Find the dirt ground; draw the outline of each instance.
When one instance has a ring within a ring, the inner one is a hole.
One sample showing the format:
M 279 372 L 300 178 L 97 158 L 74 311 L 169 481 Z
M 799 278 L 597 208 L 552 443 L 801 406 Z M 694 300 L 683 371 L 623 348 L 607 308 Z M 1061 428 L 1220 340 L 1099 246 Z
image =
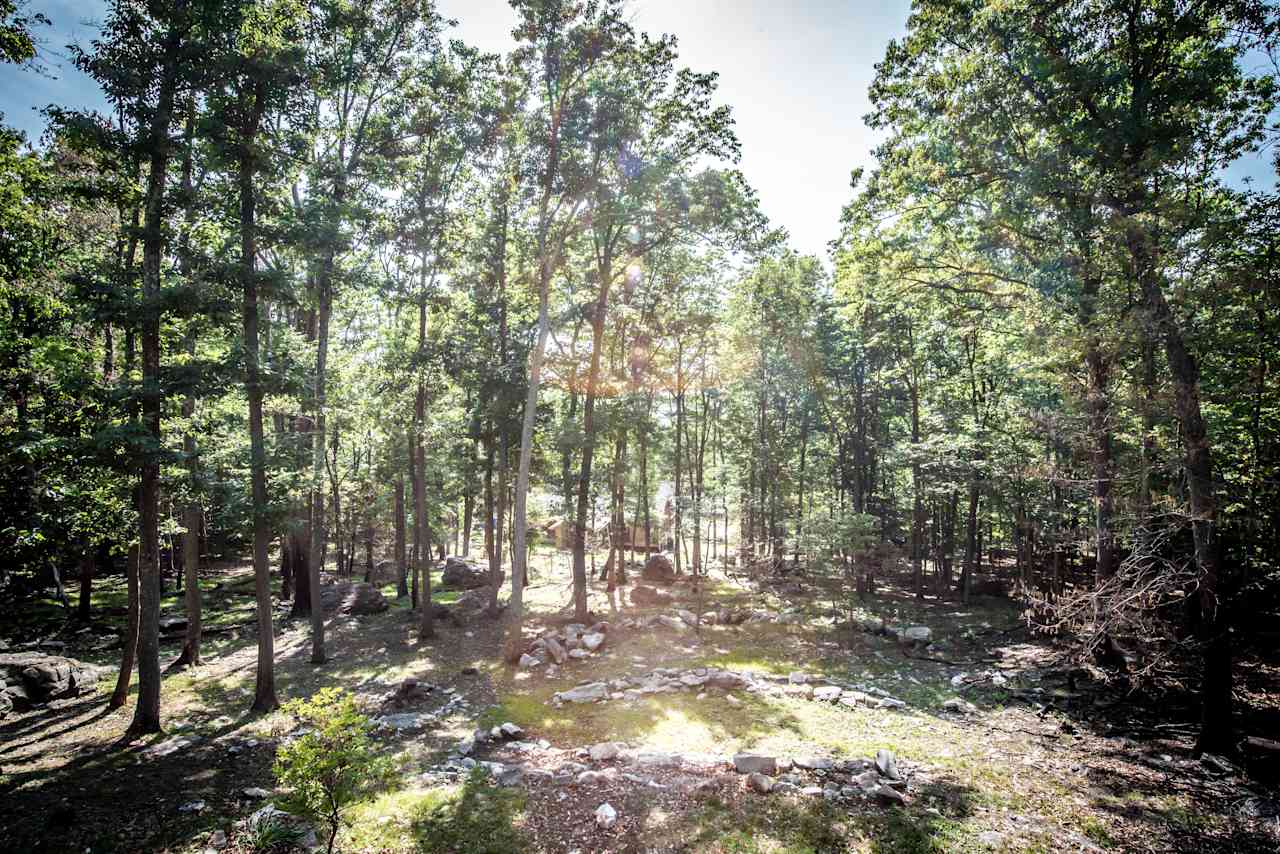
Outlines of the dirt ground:
M 1007 599 L 982 600 L 968 608 L 887 589 L 854 606 L 857 616 L 931 628 L 935 643 L 925 652 L 848 626 L 821 584 L 763 586 L 716 573 L 700 593 L 677 583 L 675 607 L 740 608 L 771 614 L 770 621 L 682 630 L 636 626 L 636 618 L 673 609 L 640 609 L 593 586 L 591 610 L 611 624 L 605 649 L 585 660 L 568 662 L 556 677 L 499 663 L 501 624 L 485 618 L 441 623 L 434 642 L 417 643 L 413 615 L 402 600 L 378 616 L 332 618 L 328 625 L 331 662 L 311 665 L 306 621 L 278 621 L 276 675 L 282 700 L 333 685 L 355 692 L 372 715 L 407 675 L 435 686 L 410 712 L 433 712 L 454 696 L 452 711 L 425 727 L 379 732 L 384 750 L 401 768 L 393 782 L 352 811 L 336 845 L 341 852 L 467 852 L 1168 851 L 1280 851 L 1280 793 L 1264 769 L 1193 757 L 1194 707 L 1176 692 L 1148 699 L 1102 683 L 1067 659 L 1051 639 L 1030 635 Z M 255 665 L 251 571 L 242 561 L 218 566 L 206 579 L 207 636 L 202 667 L 165 676 L 162 701 L 165 734 L 144 741 L 122 742 L 133 706 L 110 714 L 105 707 L 114 673 L 94 693 L 0 720 L 0 852 L 203 852 L 217 829 L 229 835 L 228 852 L 251 852 L 253 840 L 237 823 L 264 804 L 245 788 L 273 789 L 274 745 L 293 728 L 285 714 L 249 717 Z M 750 791 L 728 764 L 693 760 L 751 750 L 781 757 L 817 755 L 848 762 L 874 757 L 883 747 L 907 770 L 906 804 Z M 793 673 L 852 684 L 904 702 L 900 709 L 818 702 L 778 680 L 776 692 L 691 690 L 581 705 L 557 705 L 551 695 L 583 682 L 694 667 L 717 667 L 774 679 Z M 120 586 L 103 582 L 96 599 L 102 618 L 87 628 L 65 619 L 51 602 L 3 616 L 0 637 L 12 652 L 40 639 L 65 641 L 65 655 L 106 666 L 118 663 Z M 480 775 L 443 773 L 451 749 L 476 729 L 509 721 L 524 729 L 522 740 L 478 747 L 475 759 L 521 765 L 532 772 L 508 789 Z M 570 597 L 565 556 L 543 551 L 528 594 L 530 638 L 564 618 Z M 1250 722 L 1275 722 L 1279 674 L 1273 663 L 1242 663 L 1240 697 Z M 589 760 L 578 751 L 602 741 L 624 742 L 633 754 L 683 754 L 688 760 L 675 767 Z M 553 777 L 573 762 L 603 772 L 585 783 Z M 606 801 L 618 812 L 616 825 L 598 827 L 595 810 Z M 975 706 L 970 714 L 945 710 L 942 702 L 958 696 Z M 181 599 L 170 590 L 163 611 L 180 615 Z M 178 643 L 166 643 L 162 655 L 176 656 Z

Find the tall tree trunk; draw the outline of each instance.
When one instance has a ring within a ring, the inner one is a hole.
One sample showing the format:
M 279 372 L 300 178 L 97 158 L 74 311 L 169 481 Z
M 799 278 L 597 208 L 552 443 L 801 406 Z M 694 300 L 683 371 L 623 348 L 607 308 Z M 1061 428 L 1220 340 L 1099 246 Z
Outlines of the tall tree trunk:
M 431 598 L 430 575 L 430 539 L 427 523 L 425 496 L 425 453 L 424 444 L 426 393 L 425 379 L 420 367 L 415 401 L 414 420 L 414 452 L 416 459 L 414 488 L 416 539 L 420 542 L 422 550 L 419 563 L 421 595 L 418 632 L 419 639 L 424 641 L 434 637 L 434 617 Z M 425 283 L 419 304 L 418 333 L 418 353 L 425 353 L 426 337 L 426 296 Z
M 1094 496 L 1094 536 L 1096 552 L 1095 583 L 1101 583 L 1114 574 L 1114 538 L 1112 530 L 1112 437 L 1110 421 L 1108 380 L 1109 366 L 1101 348 L 1101 337 L 1097 327 L 1097 299 L 1101 281 L 1090 273 L 1082 277 L 1081 325 L 1085 334 L 1085 360 L 1087 371 L 1087 403 L 1093 464 Z
M 242 319 L 251 447 L 252 508 L 254 535 L 253 556 L 257 613 L 258 649 L 255 691 L 252 712 L 267 713 L 279 708 L 274 679 L 274 645 L 268 550 L 271 536 L 266 478 L 266 458 L 263 423 L 263 405 L 264 391 L 260 372 L 258 287 L 256 265 L 255 189 L 254 180 L 257 166 L 254 146 L 265 105 L 265 82 L 258 80 L 253 83 L 242 133 L 239 169 L 239 191 L 241 242 L 240 272 L 243 289 Z
M 1163 341 L 1174 392 L 1175 408 L 1181 427 L 1195 559 L 1199 578 L 1199 609 L 1197 633 L 1203 652 L 1202 714 L 1197 749 L 1201 751 L 1233 752 L 1235 745 L 1233 706 L 1232 648 L 1230 637 L 1230 622 L 1221 610 L 1222 580 L 1215 539 L 1216 513 L 1211 446 L 1201 408 L 1198 365 L 1167 302 L 1150 235 L 1133 219 L 1128 222 L 1126 236 L 1149 322 L 1156 336 Z
M 187 7 L 185 0 L 176 0 L 165 37 L 156 106 L 149 130 L 149 163 L 143 225 L 143 305 L 141 339 L 143 394 L 142 399 L 143 424 L 154 446 L 145 454 L 141 468 L 140 507 L 140 540 L 137 654 L 139 690 L 135 714 L 128 730 L 132 733 L 153 733 L 161 731 L 160 710 L 161 671 L 159 661 L 159 618 L 161 587 L 159 559 L 159 506 L 162 391 L 160 384 L 161 269 L 165 244 L 163 203 L 170 156 L 170 132 L 177 82 L 179 52 Z
M 323 262 L 318 284 L 319 302 L 317 321 L 317 344 L 313 399 L 314 408 L 311 434 L 312 470 L 310 497 L 311 517 L 307 584 L 310 589 L 312 604 L 310 611 L 311 635 L 311 663 L 320 664 L 326 662 L 324 615 L 319 596 L 324 547 L 326 537 L 325 496 L 326 379 L 329 330 L 332 299 L 332 275 L 335 251 L 330 247 Z M 341 198 L 335 193 L 335 202 L 341 205 Z M 335 516 L 335 523 L 340 525 L 340 519 Z
M 135 661 L 138 630 L 138 565 L 140 554 L 140 547 L 135 543 L 130 546 L 126 558 L 126 583 L 127 587 L 126 610 L 126 627 L 122 642 L 122 656 L 116 684 L 107 707 L 112 710 L 123 707 L 127 699 Z M 133 498 L 138 501 L 138 492 L 135 487 Z
M 506 433 L 502 432 L 499 437 L 498 473 L 499 479 L 495 513 L 495 522 L 494 539 L 496 544 L 490 564 L 491 596 L 488 608 L 489 614 L 495 618 L 498 614 L 498 594 L 502 584 L 501 567 L 501 545 L 505 538 L 504 521 L 508 511 L 509 475 L 509 452 Z
M 394 497 L 395 517 L 395 557 L 397 568 L 397 598 L 402 598 L 408 595 L 406 573 L 405 491 L 404 476 L 401 472 L 397 478 Z
M 92 614 L 92 591 L 95 568 L 95 550 L 90 546 L 86 545 L 82 547 L 78 565 L 79 585 L 77 611 L 77 620 L 86 623 L 90 621 Z
M 196 405 L 195 394 L 188 393 L 183 399 L 182 414 L 187 426 L 182 440 L 187 466 L 191 495 L 183 511 L 182 559 L 185 578 L 185 605 L 187 624 L 182 652 L 170 667 L 198 666 L 201 662 L 200 649 L 202 634 L 201 608 L 202 604 L 199 583 L 199 536 L 202 519 L 201 506 L 198 499 L 199 479 L 196 432 L 193 423 Z M 182 203 L 185 209 L 184 226 L 179 243 L 179 263 L 184 277 L 191 274 L 190 234 L 194 224 L 193 185 L 193 154 L 195 123 L 194 97 L 189 97 L 186 109 L 185 140 L 181 171 Z M 188 358 L 195 360 L 197 336 L 194 321 L 188 324 L 186 346 Z
M 613 275 L 611 250 L 607 245 L 600 251 L 597 271 L 600 279 L 598 292 L 592 317 L 592 346 L 583 411 L 583 440 L 581 466 L 579 475 L 574 532 L 573 566 L 572 570 L 575 618 L 581 623 L 587 621 L 587 575 L 585 561 L 587 521 L 592 466 L 596 439 L 594 414 L 600 370 L 601 353 L 609 293 Z

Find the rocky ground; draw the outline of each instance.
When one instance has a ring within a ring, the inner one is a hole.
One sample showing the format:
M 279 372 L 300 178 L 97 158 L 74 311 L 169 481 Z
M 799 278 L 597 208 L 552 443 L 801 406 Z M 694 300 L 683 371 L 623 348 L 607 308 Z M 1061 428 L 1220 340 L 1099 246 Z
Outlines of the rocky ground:
M 439 637 L 427 645 L 414 640 L 414 618 L 390 587 L 335 590 L 329 627 L 332 662 L 311 666 L 306 624 L 283 620 L 277 643 L 279 691 L 286 698 L 334 684 L 354 691 L 376 724 L 382 749 L 401 769 L 393 784 L 353 810 L 336 846 L 343 852 L 688 851 L 1274 851 L 1280 848 L 1280 798 L 1262 766 L 1191 754 L 1193 709 L 1170 702 L 1156 709 L 1097 681 L 1046 640 L 1026 635 L 1010 602 L 995 599 L 968 608 L 884 591 L 864 603 L 833 602 L 829 591 L 804 581 L 764 587 L 719 575 L 697 592 L 684 583 L 592 591 L 593 620 L 579 624 L 565 618 L 564 557 L 548 551 L 534 580 L 525 655 L 517 668 L 499 663 L 500 626 L 484 615 L 484 578 L 455 567 L 456 591 L 439 592 Z M 165 734 L 142 743 L 119 743 L 130 714 L 105 712 L 116 625 L 109 619 L 88 627 L 25 618 L 3 624 L 0 658 L 19 656 L 0 676 L 17 685 L 35 655 L 72 657 L 104 670 L 60 668 L 46 659 L 25 700 L 0 721 L 0 850 L 43 852 L 246 852 L 309 839 L 305 827 L 285 841 L 263 831 L 279 825 L 271 767 L 275 747 L 294 732 L 286 716 L 248 717 L 255 654 L 249 569 L 236 563 L 220 568 L 210 599 L 210 633 L 203 666 L 165 678 Z M 1255 677 L 1247 681 L 1249 703 L 1274 704 L 1274 688 Z M 165 613 L 180 616 L 180 597 L 169 596 Z M 89 676 L 105 676 L 97 691 L 82 689 Z

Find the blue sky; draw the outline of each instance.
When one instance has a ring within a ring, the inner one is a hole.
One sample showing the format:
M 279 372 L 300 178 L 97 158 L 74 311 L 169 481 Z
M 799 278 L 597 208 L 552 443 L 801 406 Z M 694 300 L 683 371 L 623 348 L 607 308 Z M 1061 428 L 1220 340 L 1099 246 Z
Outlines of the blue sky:
M 669 32 L 678 36 L 682 63 L 698 71 L 719 71 L 721 101 L 732 105 L 743 150 L 741 168 L 760 195 L 763 209 L 773 222 L 788 229 L 795 249 L 825 257 L 827 242 L 837 236 L 839 210 L 848 199 L 850 170 L 874 165 L 871 153 L 878 139 L 861 122 L 869 108 L 866 92 L 890 39 L 904 35 L 910 0 L 632 0 L 630 6 L 636 27 L 652 33 Z M 92 107 L 103 105 L 97 88 L 67 63 L 63 46 L 74 40 L 87 46 L 102 16 L 103 0 L 33 0 L 30 9 L 43 11 L 54 23 L 43 31 L 51 77 L 0 66 L 0 109 L 7 121 L 37 139 L 45 124 L 38 110 L 51 103 Z M 510 46 L 514 15 L 505 0 L 436 0 L 443 15 L 460 20 L 455 35 L 485 50 L 504 53 Z M 1269 187 L 1276 183 L 1267 157 L 1232 168 L 1231 179 L 1253 175 Z

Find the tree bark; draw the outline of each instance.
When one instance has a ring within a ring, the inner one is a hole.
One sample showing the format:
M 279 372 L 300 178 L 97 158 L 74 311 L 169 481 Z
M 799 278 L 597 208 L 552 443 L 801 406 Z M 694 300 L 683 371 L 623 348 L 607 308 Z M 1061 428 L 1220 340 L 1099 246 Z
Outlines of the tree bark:
M 174 4 L 165 37 L 156 104 L 149 130 L 150 159 L 143 219 L 143 304 L 141 338 L 143 391 L 142 396 L 143 424 L 154 446 L 147 451 L 141 466 L 140 508 L 140 539 L 137 653 L 139 690 L 135 714 L 128 731 L 137 734 L 161 732 L 160 711 L 159 617 L 161 586 L 159 559 L 159 505 L 162 391 L 160 384 L 161 269 L 165 244 L 163 203 L 170 156 L 170 132 L 177 84 L 179 51 L 182 40 L 181 19 L 185 17 L 187 2 L 180 0 Z
M 257 165 L 254 147 L 265 106 L 265 81 L 256 80 L 242 102 L 247 110 L 242 135 L 238 177 L 241 239 L 240 271 L 243 290 L 242 314 L 244 337 L 244 350 L 251 447 L 252 506 L 254 534 L 253 556 L 257 613 L 258 649 L 255 693 L 252 709 L 254 713 L 267 713 L 279 708 L 274 679 L 274 645 L 268 552 L 271 537 L 266 479 L 266 457 L 263 423 L 263 405 L 264 391 L 260 372 L 258 287 L 256 265 L 255 187 L 254 182 Z
M 397 478 L 394 497 L 395 517 L 395 556 L 397 568 L 397 598 L 404 598 L 408 593 L 406 575 L 406 542 L 405 519 L 405 488 L 403 472 Z
M 576 504 L 572 577 L 575 620 L 584 623 L 587 619 L 587 575 L 585 563 L 587 519 L 590 494 L 590 483 L 595 443 L 595 423 L 594 414 L 600 368 L 600 360 L 609 293 L 613 274 L 611 253 L 607 245 L 601 254 L 597 269 L 600 281 L 592 319 L 592 347 L 583 412 L 583 443 Z

